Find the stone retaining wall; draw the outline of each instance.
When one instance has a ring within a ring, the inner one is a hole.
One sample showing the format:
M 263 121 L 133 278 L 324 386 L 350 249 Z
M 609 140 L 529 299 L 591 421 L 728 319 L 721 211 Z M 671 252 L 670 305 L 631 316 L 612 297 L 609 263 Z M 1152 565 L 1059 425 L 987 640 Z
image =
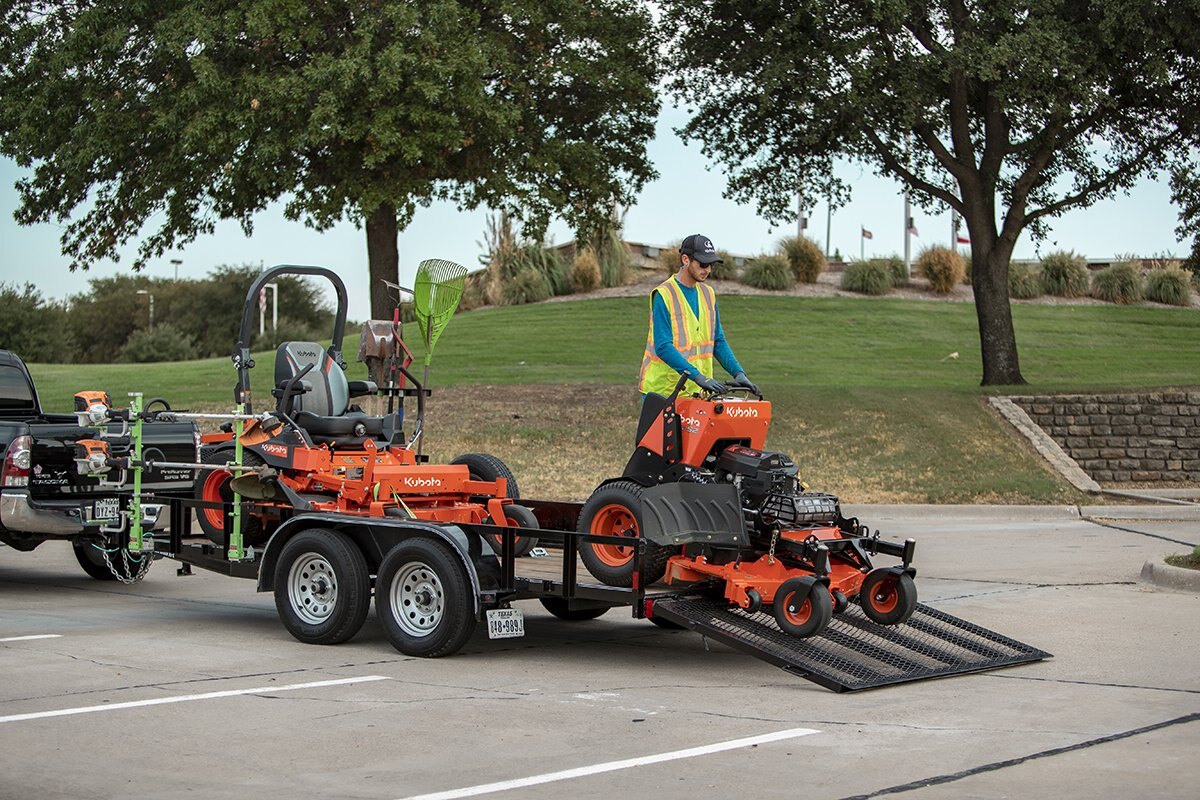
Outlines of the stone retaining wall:
M 1095 480 L 1102 483 L 1141 482 L 1200 482 L 1200 391 L 1167 391 L 1138 394 L 1104 395 L 1072 395 L 1010 398 Z

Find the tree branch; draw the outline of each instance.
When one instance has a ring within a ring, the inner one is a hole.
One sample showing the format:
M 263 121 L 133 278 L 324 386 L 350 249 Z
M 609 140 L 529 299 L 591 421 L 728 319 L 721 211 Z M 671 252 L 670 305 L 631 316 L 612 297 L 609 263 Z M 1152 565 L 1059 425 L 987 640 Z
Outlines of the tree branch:
M 947 191 L 922 179 L 906 168 L 901 163 L 873 130 L 868 128 L 865 132 L 876 152 L 886 169 L 900 176 L 913 187 L 921 190 L 932 196 L 945 202 L 958 211 L 963 211 L 963 206 L 960 199 Z
M 1144 148 L 1138 156 L 1100 179 L 1091 182 L 1075 193 L 1025 215 L 1022 224 L 1022 228 L 1044 216 L 1051 215 L 1081 201 L 1094 192 L 1106 190 L 1124 178 L 1141 172 L 1146 161 L 1152 156 L 1160 152 L 1162 145 L 1172 136 L 1167 136 Z

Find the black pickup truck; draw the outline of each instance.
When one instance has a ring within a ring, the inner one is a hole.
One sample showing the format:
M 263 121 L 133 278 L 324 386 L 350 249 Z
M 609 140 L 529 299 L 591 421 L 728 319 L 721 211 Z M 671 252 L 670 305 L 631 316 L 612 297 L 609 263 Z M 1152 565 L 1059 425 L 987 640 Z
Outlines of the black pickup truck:
M 74 414 L 52 414 L 43 412 L 30 373 L 20 357 L 6 350 L 0 350 L 0 452 L 4 453 L 0 471 L 0 543 L 19 551 L 29 551 L 49 540 L 70 540 L 82 568 L 95 579 L 131 582 L 143 576 L 150 562 L 125 550 L 128 506 L 132 495 L 132 482 L 115 480 L 113 476 L 81 475 L 76 465 L 76 441 L 101 438 L 97 428 L 82 427 Z M 160 462 L 195 463 L 198 454 L 199 432 L 192 422 L 146 422 L 143 429 L 144 457 Z M 145 470 L 141 488 L 157 495 L 191 496 L 193 488 L 193 470 L 179 467 Z M 165 527 L 167 520 L 154 518 L 155 506 L 144 520 L 149 530 Z M 107 432 L 116 437 L 121 431 L 120 424 L 107 424 Z

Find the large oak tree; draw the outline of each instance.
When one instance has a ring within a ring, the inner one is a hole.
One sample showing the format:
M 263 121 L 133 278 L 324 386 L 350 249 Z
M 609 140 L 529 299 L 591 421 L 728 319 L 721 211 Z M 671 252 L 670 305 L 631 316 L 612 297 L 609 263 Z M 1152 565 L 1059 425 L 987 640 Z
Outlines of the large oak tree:
M 383 278 L 395 280 L 398 265 L 397 232 L 409 223 L 417 207 L 440 199 L 504 209 L 536 232 L 556 213 L 577 225 L 608 214 L 614 202 L 627 203 L 654 173 L 644 154 L 657 115 L 655 45 L 647 11 L 635 0 L 75 0 L 62 2 L 9 0 L 0 19 L 0 151 L 34 171 L 20 184 L 19 222 L 63 221 L 62 247 L 76 269 L 117 257 L 121 244 L 138 241 L 135 267 L 212 229 L 219 219 L 237 219 L 248 232 L 253 214 L 284 197 L 286 215 L 321 230 L 348 218 L 365 226 L 371 275 L 372 315 L 390 317 Z
M 1183 167 L 1194 154 L 1200 115 L 1200 0 L 926 0 L 663 0 L 665 28 L 674 33 L 675 89 L 696 111 L 684 130 L 727 168 L 732 195 L 753 200 L 774 220 L 786 217 L 799 187 L 806 202 L 814 202 L 828 191 L 834 157 L 849 157 L 902 180 L 925 202 L 947 204 L 963 215 L 971 240 L 972 279 L 982 351 L 983 384 L 1023 384 L 1008 295 L 1008 265 L 1019 236 L 1028 228 L 1037 236 L 1048 218 L 1126 190 L 1141 176 L 1169 169 L 1192 181 Z M 847 187 L 835 181 L 832 189 L 843 198 Z

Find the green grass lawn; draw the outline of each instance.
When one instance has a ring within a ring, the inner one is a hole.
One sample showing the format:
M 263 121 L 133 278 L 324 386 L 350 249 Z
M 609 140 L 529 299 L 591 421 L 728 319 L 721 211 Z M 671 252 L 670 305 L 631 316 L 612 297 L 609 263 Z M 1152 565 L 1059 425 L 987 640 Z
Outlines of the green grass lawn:
M 885 299 L 729 296 L 721 300 L 722 321 L 738 359 L 776 406 L 771 445 L 795 456 L 810 483 L 854 501 L 955 502 L 1076 502 L 1081 496 L 1054 475 L 986 409 L 980 399 L 988 394 L 1114 391 L 1200 384 L 1200 315 L 1195 310 L 1149 307 L 1016 305 L 1013 311 L 1026 387 L 982 387 L 975 309 L 972 304 Z M 547 492 L 555 492 L 553 477 L 573 448 L 585 447 L 578 460 L 592 470 L 619 470 L 627 453 L 638 401 L 636 381 L 647 328 L 648 302 L 640 297 L 481 309 L 454 317 L 436 346 L 430 376 L 436 409 L 439 388 L 453 410 L 464 397 L 484 409 L 511 385 L 602 384 L 606 400 L 595 417 L 569 414 L 570 422 L 521 425 L 507 407 L 494 406 L 503 420 L 472 414 L 468 425 L 431 411 L 430 441 L 439 435 L 462 449 L 489 449 L 539 475 Z M 104 388 L 118 401 L 131 389 L 166 398 L 176 407 L 220 407 L 231 403 L 235 372 L 228 358 L 150 365 L 31 365 L 44 404 L 51 410 L 68 410 L 75 390 Z M 255 396 L 266 399 L 274 355 L 257 353 Z M 588 474 L 558 491 L 565 496 L 606 476 Z M 347 344 L 352 376 L 365 377 L 351 336 Z M 405 328 L 411 348 L 421 356 L 417 325 Z M 541 462 L 559 465 L 542 471 Z

